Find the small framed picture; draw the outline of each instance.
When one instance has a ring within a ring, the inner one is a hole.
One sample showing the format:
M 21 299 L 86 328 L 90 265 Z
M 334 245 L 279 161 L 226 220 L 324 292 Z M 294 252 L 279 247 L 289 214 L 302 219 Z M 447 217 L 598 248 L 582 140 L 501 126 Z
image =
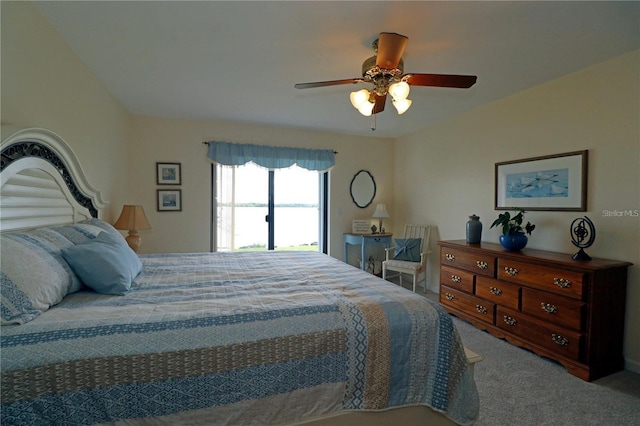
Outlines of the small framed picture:
M 157 190 L 157 211 L 181 211 L 182 209 L 181 190 Z
M 181 163 L 160 163 L 156 163 L 157 169 L 157 185 L 181 185 Z
M 371 221 L 369 220 L 353 220 L 352 223 L 352 233 L 355 234 L 367 234 L 371 233 Z

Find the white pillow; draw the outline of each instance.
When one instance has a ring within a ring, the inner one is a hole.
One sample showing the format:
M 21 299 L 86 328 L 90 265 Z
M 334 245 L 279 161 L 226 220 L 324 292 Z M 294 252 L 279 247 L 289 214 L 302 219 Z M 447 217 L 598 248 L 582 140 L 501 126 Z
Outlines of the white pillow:
M 94 240 L 101 232 L 106 232 L 119 242 L 126 245 L 126 241 L 120 232 L 107 222 L 99 219 L 90 219 L 75 224 L 50 227 L 44 227 L 29 231 L 2 234 L 0 242 L 0 294 L 2 301 L 0 308 L 0 324 L 23 324 L 33 319 L 62 300 L 66 294 L 76 292 L 84 285 L 61 255 L 61 249 Z
M 22 324 L 30 321 L 48 309 L 61 301 L 71 288 L 80 288 L 80 282 L 69 266 L 62 257 L 60 251 L 62 247 L 73 246 L 73 243 L 57 232 L 48 228 L 43 228 L 31 232 L 2 234 L 0 242 L 0 289 L 2 302 L 0 312 L 1 324 Z
M 73 226 L 89 226 L 98 228 L 103 231 L 105 231 L 111 235 L 118 239 L 123 243 L 126 243 L 126 241 L 122 234 L 117 230 L 109 223 L 97 218 L 93 218 L 78 223 Z

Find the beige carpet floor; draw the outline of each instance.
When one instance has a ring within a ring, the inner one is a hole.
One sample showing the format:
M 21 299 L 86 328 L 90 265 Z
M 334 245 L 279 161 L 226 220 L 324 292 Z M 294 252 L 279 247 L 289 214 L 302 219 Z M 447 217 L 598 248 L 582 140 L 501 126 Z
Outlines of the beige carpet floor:
M 640 374 L 625 370 L 592 382 L 586 382 L 568 373 L 562 365 L 504 341 L 476 328 L 463 320 L 453 317 L 464 345 L 482 356 L 484 360 L 475 365 L 475 378 L 480 398 L 480 416 L 476 426 L 588 426 L 640 426 Z M 426 296 L 437 302 L 438 294 L 429 292 Z M 404 287 L 410 288 L 410 279 L 404 279 Z M 423 294 L 422 289 L 418 289 L 418 294 Z

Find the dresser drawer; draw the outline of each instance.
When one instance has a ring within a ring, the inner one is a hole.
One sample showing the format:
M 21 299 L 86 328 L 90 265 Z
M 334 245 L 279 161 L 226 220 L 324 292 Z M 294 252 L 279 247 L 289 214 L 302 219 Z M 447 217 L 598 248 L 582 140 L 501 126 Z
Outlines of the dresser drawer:
M 580 349 L 582 342 L 582 336 L 579 332 L 572 331 L 540 321 L 521 313 L 498 306 L 496 314 L 496 325 L 500 328 L 545 349 L 557 354 L 574 360 L 578 360 L 580 356 Z
M 553 294 L 526 288 L 522 288 L 522 312 L 539 318 L 554 324 L 580 331 L 582 323 L 582 313 L 584 305 L 582 302 Z
M 499 305 L 504 306 L 516 310 L 520 309 L 519 301 L 520 287 L 517 285 L 482 276 L 476 276 L 475 295 L 485 300 L 487 300 Z
M 440 289 L 440 303 L 446 306 L 449 306 L 490 324 L 494 324 L 494 319 L 495 305 L 491 303 L 461 292 L 452 288 L 443 285 Z
M 494 277 L 496 261 L 496 257 L 494 256 L 484 254 L 467 252 L 446 247 L 441 247 L 441 257 L 440 261 L 441 265 L 467 270 L 476 274 Z
M 474 291 L 475 275 L 472 273 L 443 266 L 441 268 L 440 278 L 441 284 L 466 292 L 472 295 Z
M 526 284 L 537 288 L 577 299 L 582 299 L 584 274 L 580 272 L 571 271 L 512 260 L 500 258 L 498 261 L 498 278 L 512 282 Z

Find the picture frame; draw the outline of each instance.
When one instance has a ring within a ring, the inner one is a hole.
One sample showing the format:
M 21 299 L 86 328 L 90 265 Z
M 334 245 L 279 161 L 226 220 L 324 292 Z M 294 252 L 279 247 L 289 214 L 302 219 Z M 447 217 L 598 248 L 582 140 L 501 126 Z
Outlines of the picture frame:
M 587 199 L 588 150 L 584 150 L 530 158 L 505 162 L 495 163 L 495 210 L 512 210 L 516 209 L 550 211 L 586 211 Z
M 156 162 L 156 169 L 157 185 L 181 185 L 181 163 Z
M 371 233 L 371 221 L 369 220 L 353 220 L 352 223 L 352 233 L 355 234 L 367 234 Z
M 182 204 L 181 189 L 172 189 L 170 190 L 157 190 L 157 211 L 161 212 L 168 211 L 182 211 Z

